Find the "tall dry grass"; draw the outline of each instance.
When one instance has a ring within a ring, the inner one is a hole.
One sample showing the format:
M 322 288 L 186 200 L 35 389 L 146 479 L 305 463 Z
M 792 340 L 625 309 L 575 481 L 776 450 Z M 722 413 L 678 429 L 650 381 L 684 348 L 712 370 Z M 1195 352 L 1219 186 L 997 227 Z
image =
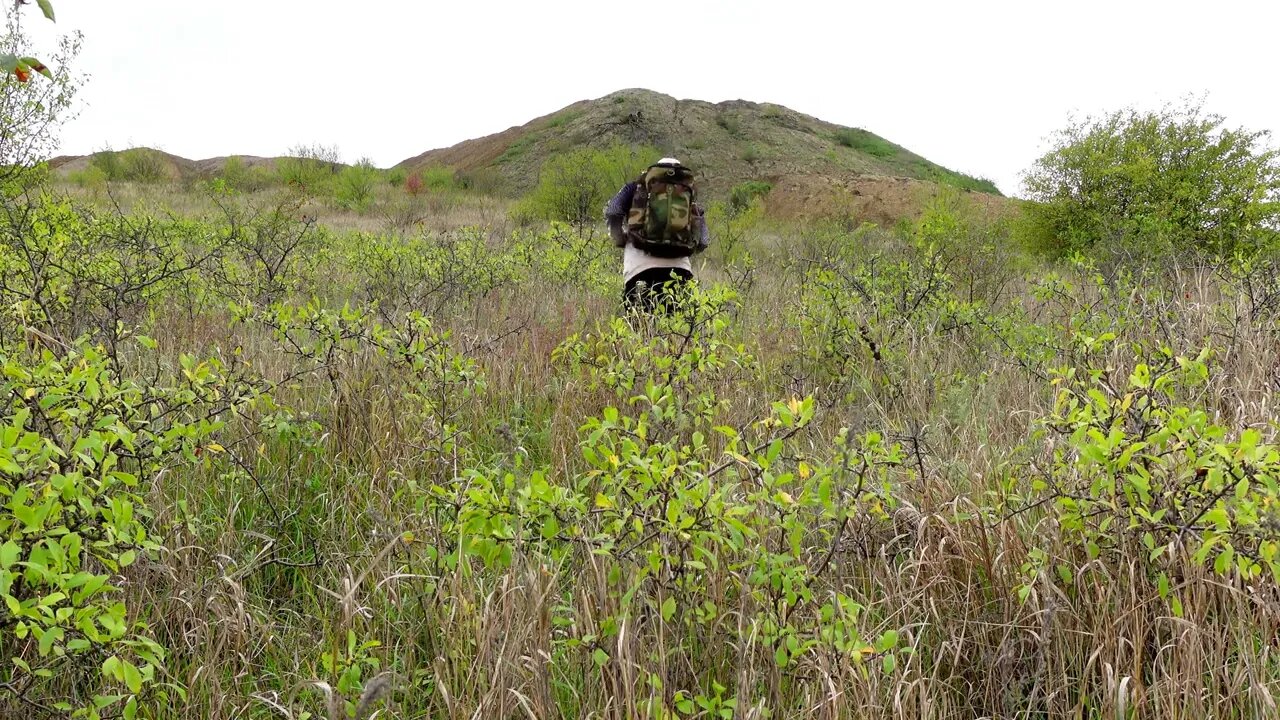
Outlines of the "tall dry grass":
M 342 354 L 329 368 L 279 388 L 275 402 L 317 422 L 314 438 L 226 444 L 226 456 L 153 479 L 148 494 L 164 552 L 127 574 L 124 593 L 131 609 L 170 651 L 167 672 L 187 689 L 185 702 L 152 710 L 157 718 L 259 718 L 348 717 L 368 718 L 622 718 L 661 716 L 675 689 L 708 691 L 714 680 L 735 703 L 722 718 L 1132 718 L 1268 717 L 1278 714 L 1280 603 L 1270 581 L 1244 582 L 1183 562 L 1176 582 L 1184 613 L 1170 614 L 1140 561 L 1110 562 L 1076 553 L 1045 507 L 1006 512 L 1008 486 L 1027 483 L 1052 461 L 1035 422 L 1053 413 L 1054 390 L 1044 370 L 1077 363 L 1070 337 L 1111 327 L 1120 337 L 1105 361 L 1119 370 L 1135 363 L 1126 343 L 1164 345 L 1186 354 L 1212 344 L 1222 360 L 1209 385 L 1190 398 L 1229 428 L 1257 427 L 1271 440 L 1278 364 L 1275 316 L 1256 313 L 1238 286 L 1210 268 L 1169 265 L 1143 278 L 1098 285 L 1087 270 L 1038 265 L 1009 277 L 976 274 L 977 263 L 949 263 L 974 293 L 990 292 L 989 310 L 1044 329 L 1050 359 L 1038 364 L 1009 348 L 1014 339 L 981 323 L 897 322 L 891 308 L 846 308 L 861 321 L 894 328 L 879 359 L 855 337 L 838 363 L 822 351 L 820 334 L 802 318 L 814 291 L 809 262 L 832 257 L 829 242 L 855 243 L 853 258 L 895 253 L 901 239 L 889 234 L 852 235 L 795 227 L 760 232 L 749 241 L 756 268 L 727 331 L 756 361 L 708 381 L 726 404 L 721 421 L 739 426 L 758 418 L 772 400 L 814 394 L 820 410 L 803 441 L 820 448 L 841 427 L 881 431 L 907 453 L 890 521 L 858 517 L 836 547 L 808 551 L 826 559 L 819 589 L 856 598 L 867 632 L 898 631 L 903 651 L 892 671 L 816 652 L 792 668 L 779 668 L 762 636 L 757 600 L 723 593 L 736 569 L 706 570 L 705 583 L 727 603 L 710 627 L 692 631 L 677 618 L 631 617 L 608 642 L 606 665 L 564 647 L 566 638 L 602 635 L 601 626 L 620 613 L 611 581 L 612 559 L 582 551 L 553 561 L 528 544 L 498 573 L 466 562 L 447 569 L 426 553 L 440 527 L 418 502 L 428 485 L 465 473 L 433 422 L 406 400 L 407 380 L 368 349 Z M 456 349 L 476 362 L 485 385 L 475 395 L 443 397 L 470 447 L 462 462 L 480 462 L 487 473 L 544 470 L 552 483 L 568 483 L 584 471 L 579 427 L 619 400 L 553 359 L 554 349 L 575 333 L 592 333 L 616 313 L 620 279 L 575 283 L 538 273 L 448 304 L 434 319 Z M 225 354 L 235 347 L 264 377 L 288 377 L 298 363 L 265 328 L 238 324 L 211 302 L 196 316 L 160 306 L 147 330 L 168 353 Z M 353 236 L 337 232 L 315 273 L 332 304 L 353 296 L 362 278 L 344 260 Z M 1035 548 L 1055 548 L 1076 561 L 1070 587 L 1047 572 L 1027 578 L 1028 554 Z M 474 223 L 502 226 L 487 204 L 431 216 L 437 233 Z M 741 266 L 713 256 L 701 267 L 703 284 L 741 280 Z M 326 653 L 362 667 L 358 687 L 343 689 Z M 380 231 L 375 219 L 319 215 L 336 230 Z M 166 196 L 158 200 L 180 213 L 205 214 L 207 205 Z M 721 711 L 695 707 L 679 717 L 712 717 Z M 1071 291 L 1045 279 L 1050 272 L 1070 282 Z

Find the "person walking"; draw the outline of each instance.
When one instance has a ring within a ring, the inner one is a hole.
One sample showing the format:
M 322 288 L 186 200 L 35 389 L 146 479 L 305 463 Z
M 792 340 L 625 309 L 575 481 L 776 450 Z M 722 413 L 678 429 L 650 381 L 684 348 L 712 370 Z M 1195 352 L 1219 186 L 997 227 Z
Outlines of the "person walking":
M 674 306 L 678 292 L 694 280 L 691 257 L 709 247 L 709 235 L 702 207 L 697 203 L 693 172 L 681 164 L 678 159 L 667 157 L 650 166 L 638 179 L 623 186 L 606 207 L 605 216 L 614 245 L 623 249 L 624 305 L 629 310 L 653 313 L 659 306 L 668 311 Z

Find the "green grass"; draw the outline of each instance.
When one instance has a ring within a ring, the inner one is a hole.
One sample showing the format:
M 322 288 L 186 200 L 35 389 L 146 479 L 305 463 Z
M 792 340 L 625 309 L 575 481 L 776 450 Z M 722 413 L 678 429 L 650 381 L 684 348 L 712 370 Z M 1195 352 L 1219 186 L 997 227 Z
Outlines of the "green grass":
M 519 138 L 510 144 L 498 158 L 496 163 L 501 164 L 513 162 L 521 158 L 537 143 L 538 139 L 534 133 L 529 133 Z
M 882 159 L 897 158 L 907 153 L 904 149 L 874 134 L 860 128 L 844 128 L 835 132 L 835 141 L 840 145 Z
M 1000 191 L 992 181 L 953 171 L 931 162 L 871 132 L 858 128 L 844 128 L 835 132 L 834 139 L 838 146 L 853 150 L 885 162 L 899 171 L 912 177 L 936 182 L 963 190 L 1000 195 Z
M 568 110 L 558 113 L 547 121 L 546 128 L 551 129 L 559 128 L 574 121 L 579 118 L 585 113 L 581 110 Z

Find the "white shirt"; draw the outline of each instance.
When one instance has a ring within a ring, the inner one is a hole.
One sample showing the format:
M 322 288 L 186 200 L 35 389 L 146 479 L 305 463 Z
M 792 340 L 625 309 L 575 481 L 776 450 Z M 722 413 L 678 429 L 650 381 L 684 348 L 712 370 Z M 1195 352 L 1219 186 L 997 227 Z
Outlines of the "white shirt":
M 692 266 L 691 257 L 662 258 L 646 253 L 636 248 L 629 242 L 625 247 L 623 259 L 623 270 L 624 282 L 629 280 L 638 274 L 646 270 L 658 268 L 679 268 L 692 272 Z

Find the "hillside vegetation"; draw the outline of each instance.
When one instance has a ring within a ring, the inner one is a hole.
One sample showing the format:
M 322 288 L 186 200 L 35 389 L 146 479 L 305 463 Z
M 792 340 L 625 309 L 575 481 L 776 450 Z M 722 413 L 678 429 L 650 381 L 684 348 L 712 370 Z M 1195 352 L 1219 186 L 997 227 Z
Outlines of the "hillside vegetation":
M 681 99 L 641 89 L 623 90 L 596 100 L 580 102 L 516 128 L 407 159 L 398 166 L 410 170 L 441 164 L 466 171 L 497 170 L 518 190 L 528 190 L 545 160 L 564 151 L 585 146 L 603 149 L 615 144 L 652 146 L 667 155 L 674 155 L 698 171 L 712 192 L 724 192 L 743 181 L 767 179 L 773 182 L 792 176 L 818 176 L 848 179 L 858 176 L 887 176 L 929 181 L 992 194 L 999 194 L 993 183 L 948 170 L 866 130 L 834 125 L 778 105 L 738 101 L 715 103 Z
M 1015 206 L 954 179 L 890 177 L 925 165 L 887 142 L 764 106 L 691 104 L 672 120 L 747 143 L 686 146 L 630 113 L 675 112 L 660 95 L 628 91 L 490 144 L 394 171 L 341 163 L 324 147 L 270 164 L 226 161 L 213 177 L 183 177 L 182 162 L 139 150 L 99 157 L 62 177 L 14 164 L 0 188 L 0 717 L 113 719 L 632 718 L 1247 718 L 1275 716 L 1280 674 L 1280 158 L 1257 133 L 1234 132 L 1201 112 L 1120 114 L 1069 129 L 1031 170 L 1037 203 Z M 698 283 L 657 318 L 623 313 L 619 255 L 596 223 L 599 199 L 632 164 L 669 148 L 710 169 L 712 248 L 692 260 Z M 780 188 L 816 183 L 862 198 L 829 167 L 787 167 L 819 150 L 844 171 L 884 188 L 928 184 L 912 206 L 877 224 L 874 209 L 840 206 L 799 219 L 777 212 Z M 600 124 L 587 116 L 615 105 L 623 115 L 601 146 L 549 149 L 548 142 Z M 485 170 L 535 182 L 518 202 L 486 185 Z M 782 129 L 749 160 L 740 155 L 765 125 Z M 545 189 L 582 182 L 572 203 Z
M 547 165 L 578 151 L 606 152 L 618 146 L 652 148 L 655 156 L 675 154 L 698 172 L 703 193 L 714 200 L 727 200 L 734 187 L 753 182 L 769 184 L 767 210 L 773 217 L 809 219 L 837 214 L 887 225 L 915 217 L 941 186 L 965 190 L 991 212 L 1001 212 L 1010 206 L 992 183 L 944 168 L 868 131 L 831 124 L 777 105 L 738 101 L 715 104 L 675 98 L 646 90 L 625 90 L 594 100 L 580 102 L 515 128 L 409 158 L 389 169 L 365 172 L 398 187 L 413 177 L 428 178 L 431 189 L 464 188 L 494 197 L 519 197 L 533 189 Z M 370 162 L 343 163 L 337 147 L 298 146 L 284 156 L 271 158 L 236 156 L 194 161 L 150 148 L 98 152 L 88 157 L 60 156 L 50 162 L 56 176 L 84 187 L 100 187 L 107 181 L 173 185 L 189 188 L 220 178 L 242 191 L 299 182 L 298 165 L 315 165 L 309 183 L 329 186 L 337 175 L 376 170 Z

